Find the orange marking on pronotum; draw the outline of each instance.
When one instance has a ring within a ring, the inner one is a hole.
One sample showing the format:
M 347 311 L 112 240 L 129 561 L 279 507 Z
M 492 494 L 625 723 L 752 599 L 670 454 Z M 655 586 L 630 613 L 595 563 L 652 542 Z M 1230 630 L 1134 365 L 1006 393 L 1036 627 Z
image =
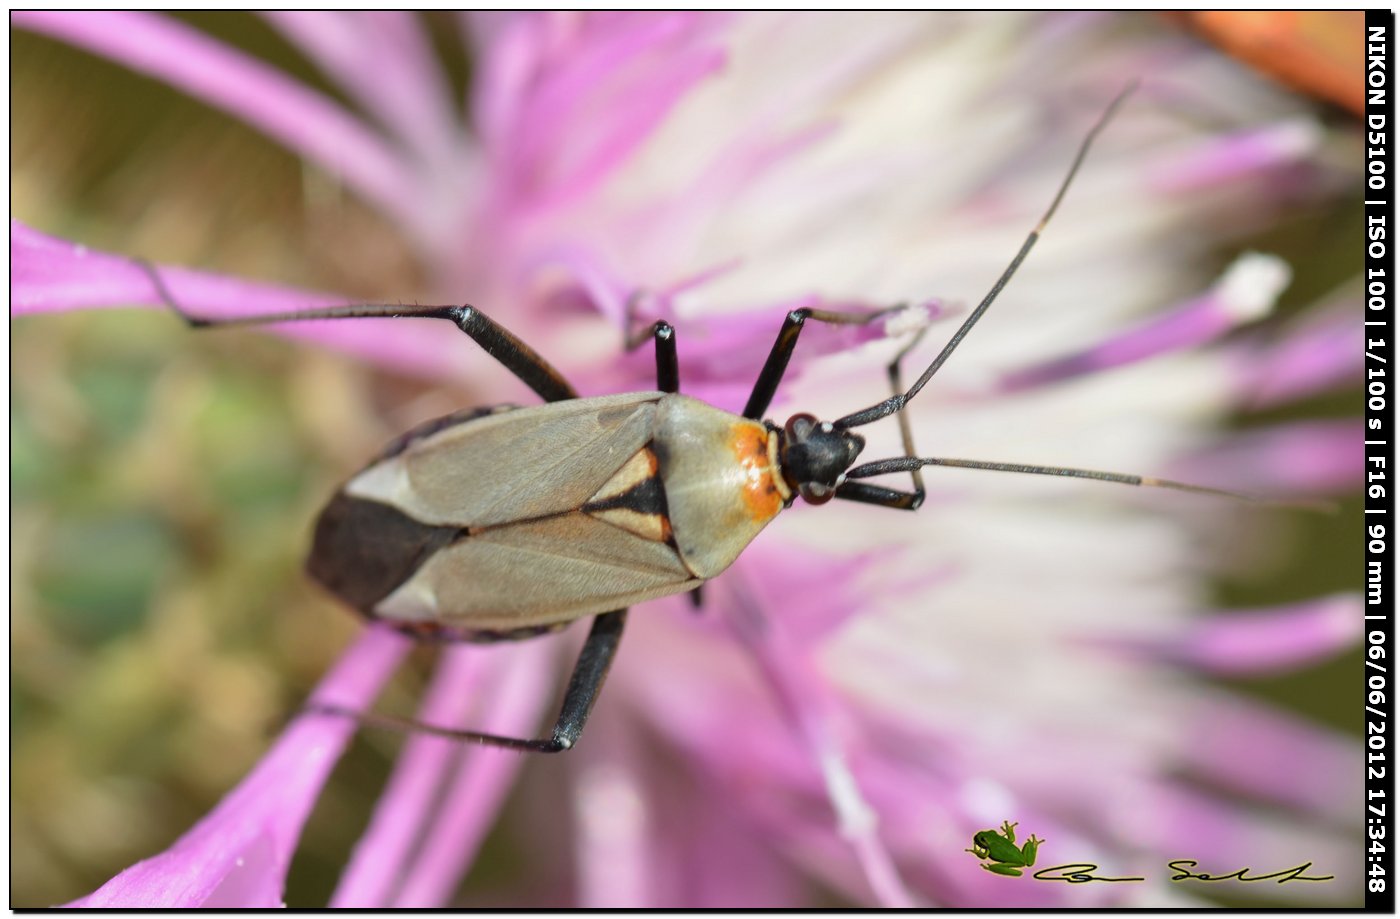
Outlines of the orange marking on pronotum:
M 742 493 L 744 502 L 754 521 L 766 521 L 776 516 L 783 506 L 783 500 L 775 483 L 769 448 L 769 432 L 761 426 L 748 421 L 732 426 L 730 444 L 743 472 Z

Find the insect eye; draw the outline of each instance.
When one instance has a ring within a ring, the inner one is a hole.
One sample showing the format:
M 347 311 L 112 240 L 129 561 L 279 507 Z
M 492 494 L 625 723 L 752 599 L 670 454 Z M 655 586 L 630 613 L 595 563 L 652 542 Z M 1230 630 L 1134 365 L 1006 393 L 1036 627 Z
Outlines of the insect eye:
M 815 416 L 805 413 L 799 413 L 790 417 L 784 426 L 785 432 L 790 440 L 797 442 L 805 441 L 819 424 L 819 420 Z
M 799 484 L 798 489 L 800 494 L 807 503 L 815 505 L 823 504 L 831 500 L 835 494 L 835 489 L 815 482 L 805 482 Z

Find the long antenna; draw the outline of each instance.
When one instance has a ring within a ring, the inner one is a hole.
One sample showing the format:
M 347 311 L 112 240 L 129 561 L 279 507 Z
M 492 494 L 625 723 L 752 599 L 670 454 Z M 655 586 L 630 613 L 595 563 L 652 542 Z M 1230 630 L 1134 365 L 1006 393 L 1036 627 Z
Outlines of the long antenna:
M 1049 207 L 1029 235 L 1012 261 L 977 307 L 969 316 L 923 373 L 909 389 L 869 408 L 846 416 L 833 423 L 837 428 L 846 429 L 871 423 L 901 410 L 931 379 L 987 310 L 1017 270 L 1056 211 L 1094 141 L 1126 98 L 1136 89 L 1137 83 L 1133 80 L 1111 102 L 1082 142 L 1068 172 Z
M 1240 492 L 1160 478 L 1075 468 L 961 459 L 941 458 L 900 457 L 866 463 L 852 468 L 845 473 L 846 480 L 864 478 L 891 473 L 912 471 L 928 466 L 935 466 L 1088 479 L 1134 486 L 1162 488 L 1273 506 L 1298 508 L 1333 513 L 1337 506 L 1325 501 L 1283 501 Z

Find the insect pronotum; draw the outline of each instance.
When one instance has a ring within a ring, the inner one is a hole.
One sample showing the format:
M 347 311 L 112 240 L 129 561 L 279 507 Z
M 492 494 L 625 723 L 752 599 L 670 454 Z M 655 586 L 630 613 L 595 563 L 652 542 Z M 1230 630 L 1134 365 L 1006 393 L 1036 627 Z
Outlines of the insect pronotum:
M 806 321 L 865 325 L 893 310 L 859 314 L 801 308 L 788 313 L 740 416 L 681 395 L 674 328 L 664 320 L 626 335 L 629 349 L 654 341 L 657 390 L 581 399 L 554 366 L 476 307 L 364 304 L 224 319 L 194 317 L 179 306 L 153 268 L 145 266 L 162 300 L 193 327 L 269 324 L 312 319 L 421 318 L 449 320 L 546 401 L 535 407 L 496 406 L 448 415 L 404 434 L 339 490 L 319 517 L 307 567 L 311 576 L 354 609 L 416 635 L 479 641 L 518 639 L 553 631 L 583 617 L 594 617 L 552 731 L 540 738 L 512 738 L 325 706 L 309 711 L 519 750 L 559 752 L 577 743 L 618 646 L 629 605 L 693 590 L 725 570 L 771 520 L 798 497 L 817 505 L 835 498 L 912 511 L 924 501 L 923 466 L 944 466 L 1074 477 L 1235 497 L 1231 492 L 1168 480 L 1090 470 L 917 456 L 904 407 L 925 387 L 1002 292 L 1056 211 L 1095 139 L 1131 91 L 1130 85 L 1111 102 L 1084 138 L 1050 205 L 995 284 L 909 388 L 902 386 L 901 362 L 922 332 L 888 366 L 892 396 L 829 423 L 801 413 L 778 425 L 764 419 Z M 905 455 L 855 465 L 865 443 L 855 429 L 893 415 L 900 425 Z M 910 473 L 913 488 L 905 492 L 863 480 L 897 471 Z

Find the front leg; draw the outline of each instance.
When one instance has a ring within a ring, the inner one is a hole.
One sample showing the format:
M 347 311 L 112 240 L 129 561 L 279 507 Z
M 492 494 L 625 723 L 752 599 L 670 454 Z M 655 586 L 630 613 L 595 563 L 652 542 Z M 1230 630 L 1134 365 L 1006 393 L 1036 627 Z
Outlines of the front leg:
M 865 325 L 904 308 L 899 306 L 867 313 L 860 313 L 798 308 L 788 313 L 766 361 L 756 381 L 743 413 L 744 418 L 759 420 L 767 412 L 779 384 L 785 374 L 797 341 L 806 320 L 811 319 L 834 325 Z
M 901 305 L 867 313 L 836 312 L 803 308 L 791 311 L 787 316 L 743 412 L 745 417 L 757 420 L 765 414 L 787 369 L 798 338 L 807 318 L 838 325 L 863 325 L 906 308 Z M 915 489 L 910 493 L 854 483 L 838 487 L 835 497 L 897 509 L 916 510 L 926 497 L 921 470 L 917 468 L 910 471 Z M 905 356 L 921 342 L 927 328 L 920 330 L 895 356 L 886 369 L 892 391 L 898 396 L 903 390 L 901 363 Z M 916 457 L 910 423 L 906 415 L 900 411 L 897 415 L 905 457 Z
M 246 316 L 219 318 L 198 317 L 188 312 L 175 300 L 154 265 L 138 259 L 132 261 L 148 275 L 159 298 L 178 316 L 193 328 L 266 325 L 309 320 L 368 318 L 426 318 L 450 321 L 471 338 L 487 353 L 548 402 L 562 401 L 577 398 L 577 393 L 558 370 L 511 332 L 471 305 L 425 306 L 409 306 L 392 304 L 357 304 Z

